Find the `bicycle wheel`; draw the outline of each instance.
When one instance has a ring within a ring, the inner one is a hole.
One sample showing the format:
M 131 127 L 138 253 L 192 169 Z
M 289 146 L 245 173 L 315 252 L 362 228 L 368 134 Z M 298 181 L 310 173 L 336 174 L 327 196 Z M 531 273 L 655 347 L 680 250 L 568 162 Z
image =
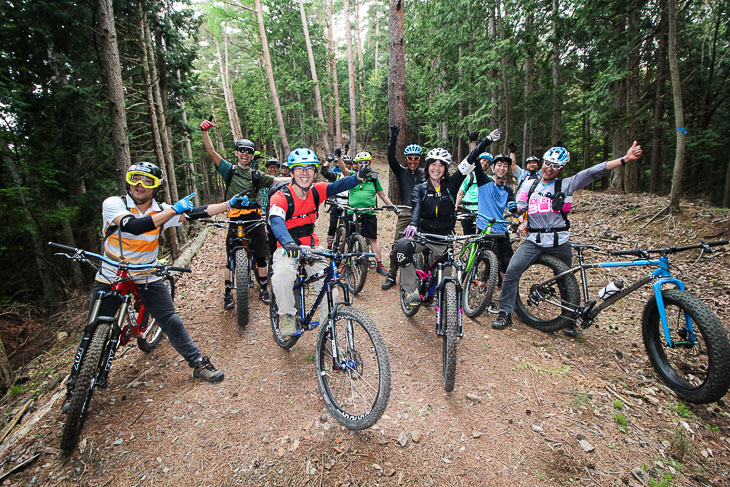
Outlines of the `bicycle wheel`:
M 249 317 L 249 263 L 246 249 L 240 249 L 235 252 L 235 266 L 236 294 L 237 322 L 240 328 L 244 328 L 248 325 Z
M 573 274 L 566 275 L 558 281 L 543 285 L 541 283 L 567 270 L 567 265 L 558 258 L 548 255 L 542 255 L 521 275 L 515 306 L 515 310 L 520 319 L 529 326 L 546 332 L 559 330 L 573 323 L 573 312 L 560 307 L 560 305 L 576 308 L 580 301 L 580 291 L 576 280 Z
M 389 358 L 384 342 L 378 330 L 367 315 L 358 310 L 347 307 L 340 307 L 335 315 L 334 322 L 321 326 L 316 348 L 316 367 L 318 382 L 327 408 L 337 421 L 352 430 L 359 430 L 371 427 L 379 420 L 387 406 L 391 385 L 391 374 Z M 333 353 L 333 345 L 338 354 L 338 364 L 334 364 Z M 336 327 L 337 342 L 333 344 L 333 326 Z
M 496 254 L 492 251 L 487 249 L 482 249 L 465 279 L 463 305 L 464 313 L 471 318 L 476 318 L 482 314 L 491 300 L 498 280 L 499 272 L 499 266 Z
M 162 329 L 157 323 L 155 318 L 148 313 L 146 313 L 142 320 L 143 328 L 147 329 L 145 337 L 137 339 L 138 348 L 144 352 L 148 353 L 155 349 L 162 337 Z M 163 282 L 170 292 L 173 302 L 175 295 L 175 283 L 173 277 L 166 277 Z
M 673 348 L 667 345 L 655 296 L 646 303 L 642 319 L 642 335 L 649 358 L 660 379 L 681 398 L 689 402 L 701 404 L 715 402 L 724 396 L 730 386 L 730 345 L 727 334 L 722 323 L 709 307 L 696 297 L 686 292 L 675 289 L 661 290 Z M 691 319 L 696 344 L 692 344 L 687 325 L 687 318 Z
M 93 393 L 93 382 L 96 378 L 102 366 L 102 357 L 109 335 L 111 327 L 110 323 L 103 322 L 98 324 L 82 362 L 77 380 L 70 401 L 69 408 L 62 432 L 61 447 L 64 451 L 70 452 L 75 448 L 82 428 L 85 421 Z
M 415 315 L 418 311 L 421 305 L 420 303 L 415 305 L 411 305 L 407 304 L 406 299 L 407 293 L 400 286 L 400 303 L 402 311 L 406 317 L 411 317 Z M 413 264 L 416 270 L 423 270 L 424 265 L 423 262 L 423 258 L 422 254 L 414 254 L 414 260 Z M 417 286 L 421 286 L 418 283 Z M 401 277 L 402 279 L 402 272 Z
M 347 237 L 346 232 L 346 227 L 343 225 L 339 225 L 336 230 L 333 242 L 332 249 L 337 252 L 344 253 L 346 244 Z
M 346 279 L 348 287 L 353 294 L 359 293 L 363 288 L 366 282 L 368 267 L 368 260 L 364 257 L 351 260 L 347 268 Z M 346 250 L 348 253 L 361 252 L 367 252 L 367 240 L 361 235 L 355 234 L 351 236 L 350 248 Z
M 279 327 L 279 323 L 280 317 L 278 313 L 278 309 L 273 288 L 270 293 L 270 302 L 269 307 L 270 317 L 270 321 L 274 339 L 277 345 L 285 349 L 289 349 L 295 345 L 301 335 L 297 335 L 285 337 L 280 334 Z M 298 306 L 299 301 L 299 298 L 295 292 L 295 297 Z M 296 306 L 297 310 L 300 307 Z
M 442 353 L 443 367 L 442 374 L 444 390 L 448 392 L 453 391 L 455 383 L 457 348 L 457 293 L 455 281 L 447 281 L 444 286 L 444 308 L 441 312 L 442 330 L 444 331 Z

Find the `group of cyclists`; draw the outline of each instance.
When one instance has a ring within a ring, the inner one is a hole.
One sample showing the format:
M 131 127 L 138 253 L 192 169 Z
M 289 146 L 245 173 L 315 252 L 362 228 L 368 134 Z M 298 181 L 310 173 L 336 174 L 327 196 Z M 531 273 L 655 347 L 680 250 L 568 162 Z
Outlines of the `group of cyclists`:
M 270 286 L 277 302 L 282 337 L 296 334 L 294 284 L 302 250 L 323 248 L 314 230 L 320 206 L 326 199 L 355 208 L 375 207 L 377 198 L 387 205 L 393 205 L 371 167 L 372 155 L 362 151 L 352 158 L 338 149 L 321 164 L 315 152 L 305 147 L 292 150 L 283 165 L 275 158 L 265 159 L 265 171 L 258 171 L 252 164 L 259 155 L 252 140 L 242 139 L 234 144 L 236 163 L 228 162 L 214 150 L 208 130 L 216 125 L 205 120 L 201 126 L 204 147 L 225 183 L 224 202 L 194 207 L 191 194 L 170 206 L 155 199 L 165 178 L 159 166 L 149 162 L 132 163 L 126 174 L 126 195 L 108 197 L 101 208 L 105 235 L 103 253 L 108 258 L 140 265 L 157 260 L 161 231 L 188 221 L 227 212 L 229 220 L 254 220 L 266 215 L 271 235 L 260 225 L 249 234 L 261 301 L 269 302 L 269 262 L 273 271 Z M 509 144 L 509 154 L 492 155 L 485 150 L 502 136 L 498 128 L 479 140 L 476 132 L 469 132 L 471 152 L 451 173 L 452 154 L 444 148 L 433 148 L 426 153 L 419 144 L 407 144 L 400 161 L 395 151 L 400 128 L 391 126 L 387 160 L 400 188 L 398 217 L 388 269 L 382 262 L 375 214 L 364 214 L 362 232 L 377 256 L 377 272 L 385 276 L 383 291 L 394 287 L 398 269 L 402 270 L 400 285 L 409 303 L 420 302 L 412 256 L 428 247 L 436 257 L 445 250 L 443 245 L 417 243 L 413 237 L 420 232 L 442 235 L 454 234 L 459 207 L 478 211 L 476 221 L 463 223 L 464 234 L 474 234 L 483 229 L 488 219 L 503 219 L 505 212 L 526 215 L 526 237 L 515 253 L 507 238 L 496 249 L 503 278 L 498 315 L 491 326 L 498 330 L 510 326 L 520 276 L 543 252 L 572 263 L 568 215 L 571 209 L 573 193 L 621 166 L 642 158 L 641 147 L 634 143 L 624 157 L 597 164 L 570 177 L 559 178 L 571 157 L 564 147 L 553 147 L 544 154 L 541 165 L 538 157 L 527 157 L 525 170 L 517 167 L 514 144 Z M 201 352 L 189 336 L 166 288 L 155 275 L 133 275 L 150 314 L 155 317 L 176 351 L 186 359 L 195 377 L 218 383 L 225 377 Z M 335 206 L 331 210 L 326 245 L 331 246 L 342 208 Z M 232 284 L 226 272 L 223 301 L 224 309 L 233 308 Z M 96 276 L 94 292 L 111 286 L 104 268 Z M 514 189 L 505 183 L 511 170 L 519 182 Z M 326 264 L 313 262 L 306 271 L 317 272 Z M 492 232 L 506 232 L 508 228 L 495 226 Z M 565 333 L 574 337 L 578 330 L 569 328 Z M 318 171 L 327 182 L 317 182 Z M 323 320 L 329 311 L 322 305 Z M 269 245 L 272 235 L 276 245 Z

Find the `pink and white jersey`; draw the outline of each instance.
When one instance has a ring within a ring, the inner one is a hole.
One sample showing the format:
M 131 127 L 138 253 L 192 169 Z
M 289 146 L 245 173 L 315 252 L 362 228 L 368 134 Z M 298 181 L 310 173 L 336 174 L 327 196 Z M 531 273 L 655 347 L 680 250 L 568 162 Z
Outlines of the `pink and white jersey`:
M 539 233 L 539 243 L 537 232 L 528 232 L 526 239 L 538 245 L 545 247 L 554 247 L 554 233 L 552 229 L 562 228 L 566 226 L 560 211 L 553 211 L 552 206 L 553 200 L 549 195 L 555 194 L 555 179 L 548 184 L 539 181 L 535 189 L 528 199 L 528 194 L 532 185 L 531 181 L 521 186 L 517 198 L 518 209 L 520 213 L 527 210 L 528 218 L 528 229 L 546 229 L 547 231 Z M 605 168 L 607 163 L 603 162 L 562 180 L 561 190 L 566 196 L 562 212 L 569 213 L 572 208 L 572 195 L 576 191 L 607 175 L 610 171 Z M 558 246 L 568 242 L 570 237 L 570 231 L 558 231 Z

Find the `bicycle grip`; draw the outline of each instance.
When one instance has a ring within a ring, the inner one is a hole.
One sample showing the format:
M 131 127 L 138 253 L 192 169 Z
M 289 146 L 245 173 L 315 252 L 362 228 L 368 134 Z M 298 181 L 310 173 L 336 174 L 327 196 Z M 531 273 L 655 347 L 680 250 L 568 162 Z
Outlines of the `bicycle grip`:
M 618 256 L 629 256 L 644 257 L 646 252 L 638 249 L 630 249 L 632 250 L 628 250 L 610 251 L 608 253 L 609 255 Z
M 724 245 L 730 243 L 730 241 L 726 240 L 719 240 L 721 241 L 706 242 L 707 245 L 711 247 L 715 246 Z
M 176 272 L 190 273 L 192 272 L 192 268 L 180 267 L 171 266 L 167 268 L 171 271 Z
M 76 253 L 78 249 L 68 246 L 60 244 L 53 242 L 48 242 L 48 245 L 59 250 L 62 250 L 66 252 Z

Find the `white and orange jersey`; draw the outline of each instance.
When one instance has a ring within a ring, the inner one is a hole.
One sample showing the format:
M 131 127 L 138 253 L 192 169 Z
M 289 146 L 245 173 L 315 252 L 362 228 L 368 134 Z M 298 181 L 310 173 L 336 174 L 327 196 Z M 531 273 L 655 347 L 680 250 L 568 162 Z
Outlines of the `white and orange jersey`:
M 130 214 L 136 218 L 154 215 L 166 209 L 168 205 L 154 200 L 146 212 L 142 215 L 133 199 L 128 195 L 123 196 L 113 196 L 106 199 L 102 204 L 103 227 L 103 233 L 105 236 L 111 227 L 113 232 L 104 239 L 103 250 L 103 255 L 117 261 L 123 261 L 133 264 L 146 264 L 155 262 L 159 252 L 159 237 L 162 230 L 182 224 L 178 214 L 166 222 L 163 226 L 139 235 L 123 232 L 119 228 L 113 229 L 115 220 L 120 216 L 124 216 Z M 111 283 L 116 275 L 116 268 L 102 262 L 102 266 L 96 275 L 96 280 L 105 283 Z M 161 279 L 157 276 L 150 275 L 150 271 L 130 271 L 130 275 L 139 283 L 151 282 Z

